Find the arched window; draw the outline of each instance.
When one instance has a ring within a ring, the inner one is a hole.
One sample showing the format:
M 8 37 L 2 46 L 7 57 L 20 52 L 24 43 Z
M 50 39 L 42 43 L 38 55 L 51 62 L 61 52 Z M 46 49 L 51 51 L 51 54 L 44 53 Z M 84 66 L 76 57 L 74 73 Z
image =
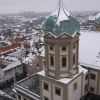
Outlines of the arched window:
M 62 57 L 62 67 L 66 67 L 66 57 Z

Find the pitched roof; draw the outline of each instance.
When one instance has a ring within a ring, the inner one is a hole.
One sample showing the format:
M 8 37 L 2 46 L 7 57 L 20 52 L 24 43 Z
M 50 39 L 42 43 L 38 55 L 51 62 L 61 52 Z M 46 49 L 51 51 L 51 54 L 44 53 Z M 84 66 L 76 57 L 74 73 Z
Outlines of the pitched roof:
M 20 43 L 14 43 L 14 44 L 1 48 L 0 47 L 0 52 L 1 54 L 5 54 L 6 53 L 14 50 L 15 49 L 19 48 L 21 45 Z

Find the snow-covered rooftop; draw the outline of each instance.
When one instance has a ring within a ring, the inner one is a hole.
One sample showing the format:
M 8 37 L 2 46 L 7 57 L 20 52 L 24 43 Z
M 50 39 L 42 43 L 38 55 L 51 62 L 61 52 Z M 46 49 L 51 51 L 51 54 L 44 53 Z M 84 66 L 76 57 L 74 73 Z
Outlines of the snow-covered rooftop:
M 59 4 L 56 10 L 58 13 L 58 17 L 57 24 L 59 25 L 61 21 L 65 20 L 69 20 L 68 16 L 70 16 L 70 14 L 66 9 L 64 6 L 62 1 L 60 0 L 59 0 Z M 56 13 L 55 11 L 53 14 Z
M 70 16 L 70 14 L 66 9 L 63 4 L 62 0 L 59 0 L 59 2 L 54 12 L 50 14 L 52 15 L 49 16 L 53 16 L 58 17 L 57 22 L 58 26 L 59 25 L 61 21 L 65 20 L 69 20 L 68 16 Z
M 91 16 L 91 14 L 88 18 L 88 20 L 93 21 L 95 20 L 96 16 Z
M 81 34 L 80 39 L 79 45 L 80 43 L 79 50 L 79 58 L 80 64 L 81 64 L 88 67 L 96 69 L 99 69 L 100 71 L 100 32 L 81 32 L 82 36 Z
M 45 57 L 45 50 L 43 45 L 42 48 L 39 49 L 40 53 L 41 51 L 40 56 Z
M 15 57 L 8 56 L 4 58 L 4 60 L 9 61 L 15 61 L 19 60 Z
M 21 61 L 17 60 L 19 61 L 13 62 L 6 67 L 1 70 L 6 71 L 16 67 L 22 64 Z
M 35 54 L 29 53 L 27 57 L 23 59 L 23 63 L 25 63 L 26 64 L 35 62 L 36 56 Z
M 99 12 L 96 16 L 96 19 L 100 18 L 100 14 Z
M 79 73 L 75 75 L 71 78 L 62 78 L 56 81 L 58 81 L 62 83 L 67 84 L 74 79 L 76 78 L 74 77 L 76 77 L 82 73 L 83 71 L 83 73 L 88 71 L 86 69 L 81 67 L 80 65 L 79 68 Z
M 85 73 L 87 72 L 87 69 L 83 68 L 80 66 L 79 67 L 79 73 L 75 75 L 73 76 L 75 77 L 69 78 L 62 78 L 56 81 L 66 84 L 67 84 L 71 81 L 76 77 L 82 73 L 82 72 Z M 40 75 L 45 76 L 46 76 L 45 73 L 45 71 L 43 70 L 37 73 Z M 53 79 L 52 77 L 51 79 Z

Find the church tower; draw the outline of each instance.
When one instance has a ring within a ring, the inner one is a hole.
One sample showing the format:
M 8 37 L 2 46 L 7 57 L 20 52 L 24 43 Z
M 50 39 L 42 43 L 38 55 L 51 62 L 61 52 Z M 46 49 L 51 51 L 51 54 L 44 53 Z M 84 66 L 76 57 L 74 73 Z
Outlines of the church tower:
M 77 73 L 78 73 L 78 57 L 79 39 L 79 22 L 73 17 L 71 15 L 65 8 L 61 0 L 60 0 L 56 9 L 46 20 L 43 27 L 44 32 L 45 36 L 44 35 L 45 47 L 45 53 L 46 67 L 47 69 L 46 74 L 51 77 L 56 78 L 67 77 L 71 77 Z
M 82 70 L 80 70 L 79 65 L 78 57 L 79 51 L 79 36 L 80 26 L 78 21 L 68 12 L 64 6 L 62 1 L 60 0 L 54 12 L 49 15 L 46 19 L 43 26 L 44 37 L 45 49 L 45 64 L 46 70 L 44 71 L 39 72 L 40 86 L 40 92 L 41 100 L 79 100 L 82 95 Z

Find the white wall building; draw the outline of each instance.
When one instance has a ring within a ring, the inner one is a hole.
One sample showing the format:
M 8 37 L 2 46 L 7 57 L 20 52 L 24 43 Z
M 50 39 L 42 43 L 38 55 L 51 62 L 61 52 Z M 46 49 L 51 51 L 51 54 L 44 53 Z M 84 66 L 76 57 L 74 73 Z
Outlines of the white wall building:
M 80 36 L 80 50 L 79 54 L 80 52 L 79 56 L 80 54 L 79 58 L 80 56 L 79 60 L 80 58 L 80 63 L 84 68 L 88 69 L 88 79 L 89 77 L 88 84 L 89 82 L 88 86 L 89 85 L 88 91 L 92 93 L 100 95 L 100 88 L 99 90 L 100 86 L 100 45 L 99 47 L 100 39 L 100 32 L 81 32 L 82 34 L 82 36 Z
M 0 68 L 0 81 L 3 85 L 4 82 L 9 81 L 14 78 L 14 81 L 16 81 L 16 76 L 19 75 L 23 74 L 23 69 L 22 62 L 18 60 L 18 61 L 13 62 L 7 65 L 5 65 L 5 66 Z

